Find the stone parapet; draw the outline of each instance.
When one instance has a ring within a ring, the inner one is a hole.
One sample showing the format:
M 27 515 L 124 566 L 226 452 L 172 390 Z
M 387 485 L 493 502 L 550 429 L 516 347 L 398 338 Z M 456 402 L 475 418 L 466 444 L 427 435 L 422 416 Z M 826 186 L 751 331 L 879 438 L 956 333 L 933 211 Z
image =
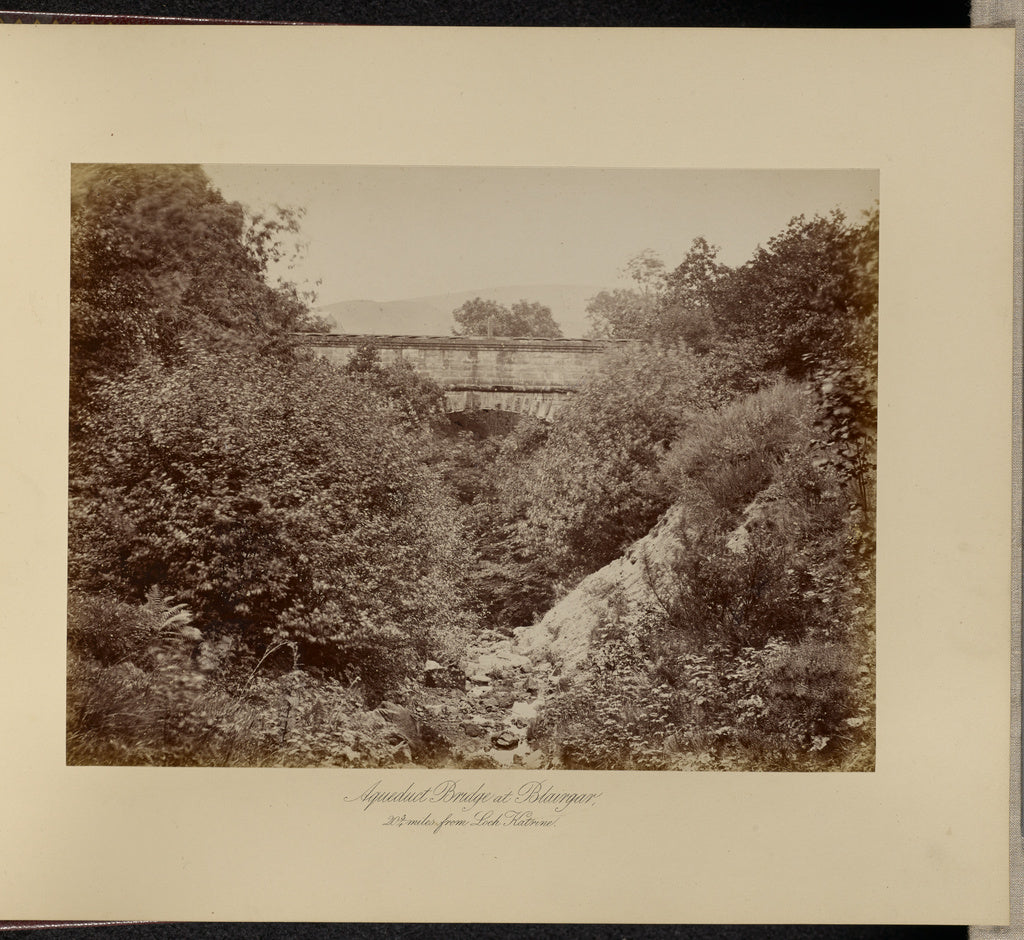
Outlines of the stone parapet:
M 436 382 L 447 392 L 450 410 L 493 409 L 550 417 L 593 370 L 609 350 L 624 345 L 624 341 L 525 337 L 430 336 L 355 334 L 299 334 L 300 343 L 314 348 L 318 354 L 342 366 L 359 347 L 369 344 L 378 350 L 382 364 L 387 365 L 401 359 Z M 465 393 L 460 399 L 451 393 Z M 458 407 L 460 401 L 468 407 Z

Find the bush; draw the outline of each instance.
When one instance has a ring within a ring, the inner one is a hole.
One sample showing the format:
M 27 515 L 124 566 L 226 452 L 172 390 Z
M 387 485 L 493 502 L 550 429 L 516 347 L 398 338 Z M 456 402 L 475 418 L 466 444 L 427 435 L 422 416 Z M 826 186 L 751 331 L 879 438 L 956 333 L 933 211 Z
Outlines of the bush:
M 147 594 L 146 604 L 136 607 L 111 597 L 80 595 L 74 592 L 69 593 L 68 641 L 70 650 L 106 665 L 127 662 L 140 666 L 151 664 L 156 656 L 168 643 L 177 644 L 196 643 L 203 637 L 192 625 L 192 617 L 183 604 L 172 604 L 173 597 L 165 596 L 155 584 Z
M 779 467 L 792 454 L 809 449 L 813 436 L 814 407 L 812 398 L 803 387 L 793 382 L 783 381 L 771 387 L 739 399 L 719 409 L 694 418 L 684 433 L 674 444 L 662 464 L 662 472 L 673 493 L 695 504 L 707 504 L 716 516 L 736 514 L 770 483 Z
M 699 360 L 684 349 L 637 345 L 610 356 L 601 371 L 590 377 L 559 415 L 544 446 L 538 451 L 523 474 L 518 494 L 523 506 L 522 536 L 533 552 L 547 554 L 564 576 L 575 577 L 593 571 L 615 558 L 628 544 L 646 533 L 672 500 L 657 468 L 667 445 L 680 434 L 707 397 Z
M 67 759 L 70 764 L 250 766 L 388 765 L 409 759 L 402 731 L 368 708 L 362 683 L 346 684 L 297 669 L 293 650 L 284 645 L 273 647 L 260 659 L 245 654 L 229 636 L 206 641 L 191 624 L 191 614 L 154 588 L 143 605 L 134 606 L 106 598 L 72 596 L 70 605 L 67 718 Z
M 296 644 L 303 662 L 337 676 L 356 675 L 379 694 L 411 672 L 417 661 L 451 655 L 469 624 L 463 581 L 467 558 L 457 514 L 433 474 L 419 463 L 403 421 L 323 361 L 273 362 L 249 356 L 201 356 L 173 371 L 147 362 L 124 378 L 101 385 L 85 432 L 71 446 L 70 580 L 76 589 L 138 603 L 153 584 L 160 584 L 192 609 L 205 633 L 234 635 L 255 650 L 283 640 Z
M 361 691 L 334 680 L 317 678 L 297 669 L 278 676 L 205 675 L 199 666 L 146 671 L 126 662 L 108 667 L 74 654 L 69 661 L 67 763 L 72 764 L 192 766 L 388 766 L 408 760 L 403 737 L 376 713 L 368 710 Z
M 665 748 L 665 741 L 678 729 L 671 717 L 678 694 L 654 675 L 637 644 L 635 636 L 619 638 L 606 637 L 591 654 L 583 665 L 583 670 L 567 688 L 552 694 L 546 699 L 532 733 L 550 752 L 559 765 L 569 769 L 665 769 L 673 757 Z
M 667 651 L 673 648 L 687 651 L 715 644 L 734 652 L 745 646 L 761 647 L 773 635 L 795 640 L 806 634 L 816 624 L 817 606 L 808 591 L 809 581 L 806 569 L 788 546 L 778 541 L 756 541 L 740 554 L 727 547 L 723 535 L 698 540 L 687 540 L 672 564 L 658 572 L 656 592 L 665 621 L 664 641 Z
M 854 645 L 808 637 L 791 644 L 773 637 L 760 650 L 749 647 L 733 652 L 710 646 L 702 652 L 679 652 L 668 662 L 655 637 L 664 624 L 653 610 L 633 622 L 623 631 L 609 630 L 565 688 L 547 697 L 533 732 L 559 765 L 573 769 L 868 770 L 873 768 L 873 702 L 860 687 L 870 673 Z
M 400 358 L 386 366 L 382 365 L 378 348 L 369 342 L 361 345 L 341 370 L 365 386 L 368 391 L 381 397 L 387 407 L 394 410 L 413 426 L 441 422 L 444 417 L 444 391 L 434 380 L 420 374 L 406 359 Z
M 68 638 L 69 650 L 81 656 L 90 658 L 103 665 L 110 665 L 121 662 L 138 660 L 144 652 L 151 637 L 151 632 L 142 611 L 137 607 L 107 596 L 89 596 L 71 592 L 68 603 Z

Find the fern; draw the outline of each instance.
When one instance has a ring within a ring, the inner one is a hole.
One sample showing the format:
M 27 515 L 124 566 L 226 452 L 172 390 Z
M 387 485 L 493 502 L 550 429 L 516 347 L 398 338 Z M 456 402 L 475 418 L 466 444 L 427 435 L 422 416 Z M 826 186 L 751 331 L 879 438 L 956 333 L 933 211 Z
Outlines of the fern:
M 145 604 L 141 608 L 149 618 L 155 633 L 162 635 L 176 634 L 184 638 L 196 640 L 203 638 L 200 631 L 192 626 L 193 616 L 184 603 L 173 604 L 173 595 L 163 593 L 158 584 L 153 584 L 147 592 Z

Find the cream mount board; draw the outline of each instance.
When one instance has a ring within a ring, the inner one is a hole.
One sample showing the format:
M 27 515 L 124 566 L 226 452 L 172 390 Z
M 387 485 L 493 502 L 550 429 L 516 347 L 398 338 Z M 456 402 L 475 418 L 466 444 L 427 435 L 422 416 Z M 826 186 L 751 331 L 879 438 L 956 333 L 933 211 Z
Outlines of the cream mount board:
M 1009 561 L 1013 34 L 1009 31 L 733 31 L 162 27 L 77 28 L 0 26 L 0 120 L 4 129 L 0 282 L 10 338 L 4 346 L 3 599 L 5 650 L 0 665 L 0 738 L 4 744 L 0 814 L 0 917 L 7 919 L 797 923 L 1005 923 L 1008 916 Z M 864 774 L 767 774 L 481 771 L 218 770 L 67 767 L 64 760 L 69 165 L 82 162 L 304 165 L 874 170 L 879 174 L 881 219 L 877 767 Z M 418 792 L 450 779 L 465 793 L 538 783 L 537 793 L 577 793 L 553 828 L 426 832 L 388 829 L 360 794 Z

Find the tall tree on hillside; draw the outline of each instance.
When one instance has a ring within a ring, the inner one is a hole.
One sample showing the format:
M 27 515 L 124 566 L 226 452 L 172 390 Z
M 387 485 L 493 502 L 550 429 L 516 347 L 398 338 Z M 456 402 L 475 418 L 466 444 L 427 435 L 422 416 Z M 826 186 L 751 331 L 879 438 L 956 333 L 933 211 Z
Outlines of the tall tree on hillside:
M 837 209 L 825 217 L 794 217 L 785 229 L 759 248 L 751 260 L 736 270 L 724 285 L 717 323 L 732 338 L 756 338 L 764 349 L 764 368 L 782 371 L 795 378 L 805 377 L 834 356 L 836 351 L 848 348 L 862 325 L 877 309 L 877 268 L 874 280 L 864 274 L 865 243 L 873 243 L 877 252 L 877 212 L 863 225 L 853 225 Z
M 666 276 L 664 293 L 660 299 L 658 314 L 656 318 L 658 337 L 663 341 L 684 341 L 698 353 L 707 353 L 714 344 L 717 330 L 716 320 L 720 313 L 722 287 L 731 272 L 729 268 L 717 260 L 719 248 L 698 236 L 680 264 Z
M 478 297 L 466 302 L 452 313 L 457 326 L 453 328 L 453 335 L 474 336 L 484 336 L 488 335 L 518 337 L 562 337 L 561 329 L 554 319 L 550 308 L 539 303 L 520 300 L 509 308 L 495 301 Z
M 249 217 L 240 204 L 227 202 L 198 165 L 125 165 L 73 165 L 71 172 L 71 397 L 73 418 L 99 379 L 122 374 L 149 355 L 166 364 L 180 362 L 192 349 L 255 348 L 262 352 L 283 350 L 288 332 L 317 327 L 309 318 L 306 300 L 293 285 L 268 283 L 267 268 L 284 257 L 286 240 L 297 232 L 301 211 L 281 209 L 273 216 Z

